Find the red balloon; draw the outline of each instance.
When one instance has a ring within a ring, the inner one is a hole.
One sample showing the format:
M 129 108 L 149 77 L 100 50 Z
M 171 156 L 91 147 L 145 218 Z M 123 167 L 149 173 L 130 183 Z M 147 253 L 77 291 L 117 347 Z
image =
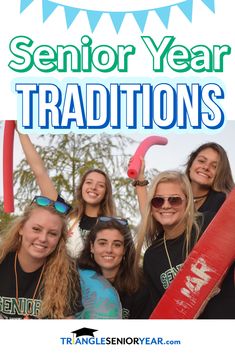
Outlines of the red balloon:
M 149 148 L 154 145 L 166 145 L 168 142 L 167 138 L 158 136 L 150 136 L 143 140 L 140 144 L 132 158 L 127 171 L 128 176 L 133 179 L 136 179 L 139 173 L 141 166 L 141 161 L 140 157 L 144 157 Z
M 13 184 L 13 147 L 14 139 L 15 121 L 13 120 L 8 120 L 10 121 L 5 121 L 3 141 L 3 192 L 4 210 L 7 214 L 8 213 L 14 212 L 14 207 Z

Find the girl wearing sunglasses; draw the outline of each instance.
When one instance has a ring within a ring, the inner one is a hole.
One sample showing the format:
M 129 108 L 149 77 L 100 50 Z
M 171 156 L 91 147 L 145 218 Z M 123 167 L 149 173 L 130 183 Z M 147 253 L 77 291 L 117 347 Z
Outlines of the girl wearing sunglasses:
M 143 218 L 141 223 L 138 237 L 137 256 L 137 265 L 139 262 L 144 242 L 147 249 L 144 254 L 143 263 L 143 270 L 151 293 L 152 305 L 152 310 L 156 305 L 180 269 L 189 253 L 215 214 L 206 213 L 203 215 L 195 212 L 192 190 L 190 183 L 186 175 L 175 171 L 167 171 L 159 174 L 154 180 L 149 192 L 145 216 Z M 200 318 L 232 318 L 234 315 L 234 297 L 233 268 L 231 268 L 224 279 L 220 293 L 210 300 Z
M 0 317 L 8 319 L 34 319 L 38 318 L 59 319 L 74 317 L 76 313 L 82 310 L 79 278 L 75 262 L 68 256 L 65 244 L 67 237 L 65 210 L 62 206 L 51 200 L 47 199 L 47 203 L 41 196 L 39 198 L 35 197 L 30 206 L 28 206 L 22 216 L 17 217 L 1 237 L 0 250 Z
M 226 198 L 226 196 L 232 189 L 234 185 L 231 169 L 227 154 L 222 146 L 213 142 L 209 142 L 200 146 L 189 155 L 186 165 L 186 174 L 190 181 L 193 193 L 193 196 L 195 207 L 199 212 L 204 212 L 208 211 L 216 213 L 222 205 Z M 147 197 L 147 191 L 146 187 L 147 183 L 144 176 L 145 163 L 143 159 L 142 163 L 142 167 L 137 181 L 134 182 L 139 203 L 141 214 L 144 213 Z
M 90 271 L 103 276 L 105 280 L 115 288 L 119 295 L 122 306 L 122 317 L 118 318 L 129 319 L 136 319 L 147 318 L 150 313 L 148 310 L 149 297 L 148 290 L 141 281 L 140 269 L 135 270 L 135 258 L 136 252 L 132 235 L 125 219 L 114 217 L 99 217 L 97 223 L 88 235 L 86 240 L 84 249 L 78 259 L 78 263 L 82 286 L 82 297 L 86 296 L 89 281 L 86 277 L 90 276 Z M 110 302 L 110 298 L 105 297 L 105 291 L 100 293 L 96 287 L 89 285 L 89 299 L 82 302 L 86 310 L 86 302 L 92 306 L 96 305 L 95 300 L 98 300 L 98 305 L 105 309 Z
M 112 193 L 112 188 L 110 180 L 106 173 L 98 169 L 90 169 L 82 177 L 76 191 L 76 195 L 73 208 L 69 214 L 69 230 L 67 244 L 67 249 L 72 257 L 77 258 L 84 245 L 84 242 L 87 234 L 95 224 L 98 216 L 103 215 L 111 216 L 116 214 Z M 55 201 L 66 203 L 59 195 L 50 177 L 40 156 L 37 152 L 28 135 L 23 135 L 18 132 L 21 144 L 27 160 L 36 178 L 36 180 L 42 194 L 43 195 Z

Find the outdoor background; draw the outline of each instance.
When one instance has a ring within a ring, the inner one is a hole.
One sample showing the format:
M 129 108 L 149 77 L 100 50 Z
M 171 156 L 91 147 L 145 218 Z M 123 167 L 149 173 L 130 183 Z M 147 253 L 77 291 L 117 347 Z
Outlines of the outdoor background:
M 139 144 L 147 136 L 135 135 L 77 135 L 70 134 L 59 145 L 57 139 L 62 140 L 62 135 L 58 136 L 54 135 L 54 140 L 50 142 L 50 135 L 46 135 L 41 137 L 37 135 L 30 135 L 31 139 L 35 145 L 42 146 L 43 149 L 38 151 L 45 159 L 48 170 L 62 196 L 71 203 L 74 199 L 73 194 L 78 184 L 80 175 L 90 168 L 100 168 L 106 170 L 110 177 L 112 182 L 114 196 L 117 206 L 119 216 L 128 217 L 132 225 L 137 225 L 139 221 L 139 211 L 134 189 L 127 175 L 127 167 L 129 159 L 134 153 Z M 145 158 L 146 164 L 146 172 L 147 178 L 151 180 L 154 174 L 158 171 L 162 171 L 168 169 L 177 169 L 184 170 L 184 165 L 189 154 L 201 144 L 206 142 L 213 141 L 222 145 L 227 152 L 231 165 L 233 176 L 235 176 L 234 129 L 235 121 L 228 121 L 224 128 L 217 133 L 209 134 L 196 133 L 194 134 L 181 134 L 171 133 L 159 135 L 169 138 L 167 146 L 152 146 L 148 151 Z M 15 214 L 18 214 L 33 197 L 34 195 L 39 193 L 35 180 L 26 162 L 22 161 L 24 157 L 18 137 L 18 133 L 15 133 L 14 146 L 14 172 L 16 173 L 14 183 L 15 207 Z M 0 132 L 0 162 L 2 166 L 2 155 L 4 123 L 2 120 Z M 2 177 L 1 175 L 0 190 L 0 203 L 3 199 L 3 192 Z M 75 139 L 75 145 L 71 142 Z M 73 164 L 75 169 L 71 170 Z M 2 218 L 4 214 L 1 209 Z

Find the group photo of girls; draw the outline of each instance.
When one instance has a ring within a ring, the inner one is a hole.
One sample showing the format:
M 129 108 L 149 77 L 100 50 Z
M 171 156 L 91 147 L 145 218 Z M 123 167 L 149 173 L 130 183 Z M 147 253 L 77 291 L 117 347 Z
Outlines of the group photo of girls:
M 144 319 L 155 318 L 152 314 L 171 289 L 171 284 L 176 282 L 186 262 L 208 227 L 219 217 L 234 188 L 234 179 L 230 160 L 226 149 L 220 144 L 212 140 L 198 145 L 184 156 L 184 165 L 163 170 L 160 165 L 149 173 L 149 159 L 143 155 L 139 156 L 141 165 L 135 178 L 130 180 L 127 175 L 128 167 L 132 161 L 131 154 L 122 154 L 122 161 L 111 159 L 107 148 L 107 157 L 104 150 L 96 150 L 97 162 L 88 155 L 89 163 L 80 163 L 80 170 L 75 171 L 79 176 L 60 184 L 60 181 L 67 172 L 66 168 L 55 168 L 46 155 L 47 147 L 40 151 L 29 135 L 19 132 L 16 125 L 15 131 L 24 159 L 24 172 L 20 177 L 16 170 L 14 176 L 15 190 L 21 182 L 20 192 L 21 198 L 14 216 L 6 220 L 1 219 L 0 252 L 0 319 Z M 211 292 L 203 300 L 203 306 L 189 319 L 235 319 L 234 257 Z M 110 173 L 112 167 L 102 168 L 97 159 L 101 153 L 111 165 L 117 164 L 120 174 L 116 180 Z M 166 147 L 152 149 L 151 156 L 161 154 L 168 159 Z M 224 225 L 214 232 L 213 237 L 223 237 Z M 72 198 L 68 197 L 69 183 L 75 184 Z M 34 183 L 30 186 L 35 195 L 28 201 L 29 181 Z M 69 155 L 60 149 L 64 160 L 69 160 Z M 79 149 L 75 151 L 70 151 L 79 159 Z M 226 250 L 226 245 L 218 250 L 223 254 Z M 126 171 L 126 176 L 121 175 L 121 170 Z M 86 151 L 92 151 L 92 143 Z M 52 151 L 48 145 L 48 155 Z M 58 167 L 61 161 L 55 160 Z M 212 257 L 220 256 L 215 252 Z M 235 237 L 235 230 L 231 237 Z

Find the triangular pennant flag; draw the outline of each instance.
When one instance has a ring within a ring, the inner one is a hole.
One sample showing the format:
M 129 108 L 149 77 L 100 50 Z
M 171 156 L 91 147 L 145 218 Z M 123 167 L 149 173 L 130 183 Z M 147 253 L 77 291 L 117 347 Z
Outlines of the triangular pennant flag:
M 102 12 L 98 11 L 91 11 L 87 10 L 87 14 L 90 26 L 92 32 L 94 31 L 102 15 Z
M 215 5 L 214 0 L 202 0 L 203 3 L 213 12 L 215 12 Z
M 51 2 L 48 0 L 43 0 L 42 3 L 43 22 L 45 22 L 47 19 L 52 13 L 56 8 L 59 5 L 56 3 Z
M 69 28 L 73 22 L 80 11 L 80 9 L 70 7 L 66 6 L 64 6 L 65 15 L 66 19 L 67 28 Z
M 170 12 L 171 6 L 166 6 L 168 7 L 164 7 L 157 9 L 155 9 L 155 11 L 166 28 L 168 27 Z
M 143 32 L 146 22 L 148 14 L 148 11 L 135 11 L 137 12 L 133 12 L 133 16 L 134 16 L 137 23 L 141 31 L 142 32 Z
M 113 12 L 109 13 L 111 18 L 116 31 L 118 33 L 123 21 L 125 14 L 124 12 Z
M 182 3 L 180 3 L 177 5 L 188 19 L 189 19 L 190 23 L 192 20 L 192 14 L 193 0 L 188 0 Z
M 34 0 L 21 0 L 20 7 L 20 13 L 24 11 Z

